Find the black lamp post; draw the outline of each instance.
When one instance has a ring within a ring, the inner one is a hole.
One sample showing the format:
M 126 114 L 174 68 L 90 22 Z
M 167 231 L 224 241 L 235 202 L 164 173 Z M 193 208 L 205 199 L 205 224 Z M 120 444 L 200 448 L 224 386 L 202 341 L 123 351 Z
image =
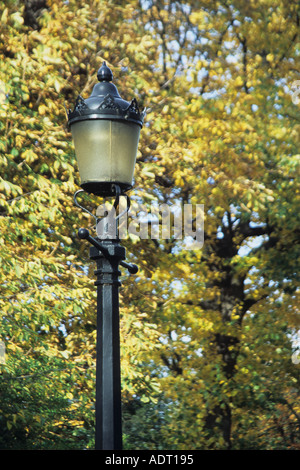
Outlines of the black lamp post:
M 68 112 L 68 123 L 72 132 L 81 181 L 81 190 L 77 191 L 74 197 L 76 204 L 80 207 L 76 199 L 77 194 L 81 191 L 105 197 L 116 196 L 114 207 L 118 205 L 120 196 L 132 187 L 133 176 L 140 131 L 143 124 L 145 112 L 140 113 L 136 100 L 128 102 L 121 98 L 115 85 L 111 82 L 114 76 L 104 61 L 97 75 L 99 82 L 95 85 L 91 96 L 85 100 L 80 95 L 76 101 L 74 110 Z M 79 238 L 88 240 L 92 245 L 90 249 L 90 258 L 96 262 L 97 310 L 96 394 L 96 426 L 95 449 L 122 449 L 121 406 L 120 354 L 119 324 L 119 265 L 124 266 L 133 274 L 137 272 L 137 266 L 125 262 L 125 248 L 121 246 L 117 236 L 113 237 L 107 230 L 95 237 L 90 236 L 88 229 L 81 228 L 78 232 Z M 128 210 L 130 200 L 126 194 Z

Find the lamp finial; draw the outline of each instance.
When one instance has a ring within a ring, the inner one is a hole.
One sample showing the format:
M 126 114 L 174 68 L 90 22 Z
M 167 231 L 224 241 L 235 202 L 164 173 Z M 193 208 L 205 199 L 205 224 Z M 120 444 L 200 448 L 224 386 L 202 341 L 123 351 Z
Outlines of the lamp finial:
M 111 69 L 107 66 L 105 60 L 102 65 L 98 71 L 97 76 L 98 80 L 101 82 L 106 81 L 108 82 L 113 80 L 113 75 Z

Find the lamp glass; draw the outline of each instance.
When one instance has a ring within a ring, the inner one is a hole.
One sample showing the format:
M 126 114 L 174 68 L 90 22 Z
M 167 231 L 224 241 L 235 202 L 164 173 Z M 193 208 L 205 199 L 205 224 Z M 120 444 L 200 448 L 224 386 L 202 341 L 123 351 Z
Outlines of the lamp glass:
M 95 119 L 93 119 L 75 122 L 71 127 L 77 161 L 81 180 L 81 184 L 90 183 L 120 183 L 128 187 L 132 186 L 133 177 L 138 145 L 140 132 L 140 126 L 134 123 L 115 120 Z

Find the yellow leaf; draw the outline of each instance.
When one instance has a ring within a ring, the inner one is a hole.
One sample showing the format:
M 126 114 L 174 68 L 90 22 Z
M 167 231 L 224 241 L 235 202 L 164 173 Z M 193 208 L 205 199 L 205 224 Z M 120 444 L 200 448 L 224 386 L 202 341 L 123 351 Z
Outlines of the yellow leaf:
M 239 87 L 243 85 L 243 81 L 241 77 L 239 75 L 235 80 L 234 85 Z
M 1 24 L 5 24 L 7 23 L 8 13 L 8 8 L 5 8 L 2 14 L 1 19 Z
M 47 110 L 47 107 L 43 104 L 39 106 L 38 111 L 40 115 L 45 115 Z

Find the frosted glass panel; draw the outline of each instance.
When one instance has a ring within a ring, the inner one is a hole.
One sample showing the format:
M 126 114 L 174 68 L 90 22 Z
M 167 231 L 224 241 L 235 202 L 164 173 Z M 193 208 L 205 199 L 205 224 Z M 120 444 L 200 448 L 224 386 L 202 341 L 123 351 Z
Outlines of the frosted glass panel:
M 87 120 L 74 123 L 71 127 L 79 170 L 81 183 L 94 182 L 117 182 L 131 185 L 133 177 L 135 163 L 140 131 L 140 126 L 135 124 L 113 120 Z

